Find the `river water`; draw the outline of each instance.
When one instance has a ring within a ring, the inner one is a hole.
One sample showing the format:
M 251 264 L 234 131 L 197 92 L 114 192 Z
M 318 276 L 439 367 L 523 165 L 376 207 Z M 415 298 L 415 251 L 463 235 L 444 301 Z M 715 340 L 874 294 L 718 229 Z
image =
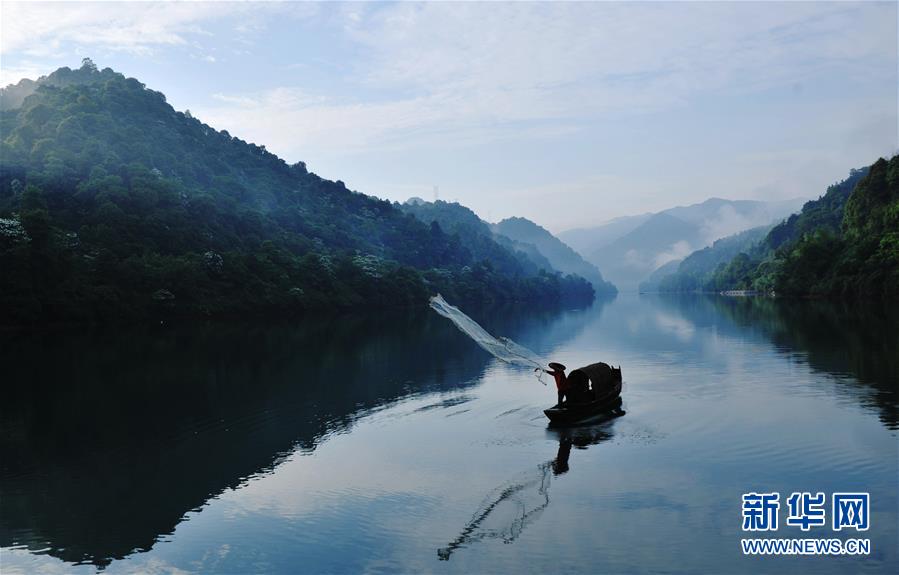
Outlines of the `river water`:
M 538 572 L 899 573 L 899 316 L 885 307 L 748 298 L 624 295 L 581 309 L 469 309 L 482 326 L 572 368 L 602 360 L 623 367 L 622 410 L 588 427 L 550 429 L 541 410 L 555 402 L 555 389 L 541 384 L 528 370 L 499 363 L 432 311 L 324 318 L 297 325 L 219 324 L 31 334 L 0 333 L 3 382 L 0 494 L 0 568 L 3 572 L 336 573 L 380 572 L 487 573 Z M 804 491 L 870 493 L 870 529 L 832 531 L 829 504 L 827 525 L 806 532 L 785 524 L 788 493 Z M 865 556 L 752 557 L 741 554 L 741 537 L 869 538 L 872 550 Z M 755 535 L 741 531 L 744 492 L 782 493 L 779 530 Z

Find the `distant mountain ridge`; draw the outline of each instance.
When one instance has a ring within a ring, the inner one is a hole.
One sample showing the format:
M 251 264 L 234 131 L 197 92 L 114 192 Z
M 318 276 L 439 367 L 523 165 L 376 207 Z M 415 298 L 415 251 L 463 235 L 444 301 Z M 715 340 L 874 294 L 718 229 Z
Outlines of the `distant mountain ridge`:
M 563 231 L 557 234 L 560 240 L 570 246 L 583 256 L 599 249 L 634 230 L 651 217 L 652 212 L 633 216 L 624 216 L 615 218 L 596 227 L 584 228 L 579 228 Z
M 604 271 L 605 276 L 621 289 L 634 290 L 657 269 L 672 261 L 683 259 L 694 251 L 712 244 L 717 239 L 751 228 L 776 222 L 799 208 L 804 200 L 799 199 L 775 202 L 712 198 L 698 204 L 672 208 L 656 213 L 617 219 L 597 228 L 573 230 L 559 234 L 562 239 L 573 238 L 586 259 Z
M 618 292 L 613 285 L 604 279 L 599 269 L 594 265 L 583 259 L 581 255 L 547 230 L 526 218 L 514 217 L 503 220 L 491 227 L 495 232 L 523 244 L 533 245 L 551 264 L 556 269 L 564 273 L 573 274 L 583 277 L 592 283 L 597 292 L 612 293 Z
M 495 265 L 505 266 L 506 262 L 484 247 L 497 244 L 507 249 L 523 267 L 533 272 L 543 270 L 582 277 L 591 283 L 597 293 L 616 294 L 615 287 L 603 279 L 601 273 L 592 265 L 582 259 L 580 255 L 553 236 L 547 230 L 524 218 L 512 218 L 494 225 L 482 220 L 470 209 L 457 203 L 438 200 L 432 203 L 416 197 L 395 206 L 429 225 L 436 222 L 444 231 L 459 237 L 462 244 L 478 257 L 495 260 Z

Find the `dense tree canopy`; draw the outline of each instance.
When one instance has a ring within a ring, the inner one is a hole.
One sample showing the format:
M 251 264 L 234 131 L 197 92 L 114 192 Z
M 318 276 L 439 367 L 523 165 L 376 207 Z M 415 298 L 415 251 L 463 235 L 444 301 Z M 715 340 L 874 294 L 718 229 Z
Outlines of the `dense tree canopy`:
M 692 253 L 686 258 L 669 274 L 659 279 L 656 287 L 659 292 L 671 292 L 718 291 L 729 289 L 733 282 L 722 274 L 728 265 L 740 254 L 748 251 L 759 241 L 763 239 L 771 228 L 770 226 L 760 226 L 715 241 L 712 245 Z
M 0 118 L 0 266 L 5 271 L 0 278 L 0 320 L 17 322 L 208 314 L 297 313 L 314 308 L 421 303 L 433 291 L 458 300 L 557 300 L 564 297 L 592 298 L 592 291 L 584 280 L 531 269 L 506 269 L 466 247 L 458 236 L 425 224 L 388 203 L 347 189 L 341 181 L 331 182 L 308 172 L 303 162 L 290 165 L 260 146 L 240 140 L 173 109 L 162 94 L 109 69 L 99 70 L 88 60 L 79 70 L 61 69 L 38 81 L 17 107 L 5 90 Z

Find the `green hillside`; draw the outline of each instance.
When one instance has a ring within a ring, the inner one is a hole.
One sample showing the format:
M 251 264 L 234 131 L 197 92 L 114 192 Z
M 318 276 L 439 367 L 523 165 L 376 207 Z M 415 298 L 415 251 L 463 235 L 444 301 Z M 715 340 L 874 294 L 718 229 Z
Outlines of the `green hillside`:
M 574 250 L 544 228 L 525 218 L 517 217 L 512 217 L 495 224 L 494 229 L 497 233 L 523 244 L 533 246 L 550 262 L 554 269 L 583 277 L 591 282 L 597 292 L 609 294 L 617 293 L 615 286 L 605 280 L 600 271 L 596 266 L 586 261 Z
M 82 67 L 73 70 L 67 67 L 61 68 L 46 76 L 42 76 L 38 80 L 24 79 L 14 85 L 10 85 L 0 89 L 0 110 L 10 110 L 20 107 L 26 98 L 32 94 L 41 86 L 50 86 L 61 88 L 73 85 L 101 83 L 119 78 L 119 74 L 108 68 L 99 71 L 89 59 L 84 59 Z
M 656 278 L 655 290 L 663 292 L 717 291 L 728 288 L 717 284 L 714 278 L 723 271 L 730 261 L 740 253 L 749 251 L 756 243 L 765 238 L 772 226 L 760 226 L 716 241 L 710 246 L 692 253 L 676 266 Z
M 564 268 L 553 265 L 539 249 L 532 244 L 520 242 L 504 235 L 494 233 L 490 225 L 482 220 L 470 209 L 455 202 L 427 202 L 418 198 L 413 198 L 402 204 L 395 204 L 397 208 L 413 216 L 429 226 L 436 226 L 458 239 L 462 246 L 470 252 L 475 259 L 487 262 L 500 274 L 535 276 L 542 278 L 557 278 L 564 299 L 583 299 L 586 294 L 595 294 L 596 290 L 585 274 L 572 273 Z
M 413 198 L 403 204 L 395 204 L 401 209 L 428 224 L 435 222 L 445 231 L 458 236 L 463 245 L 479 258 L 491 261 L 497 269 L 514 273 L 536 273 L 541 270 L 549 273 L 576 276 L 590 282 L 597 293 L 616 294 L 615 287 L 604 280 L 595 266 L 586 262 L 575 252 L 543 228 L 525 218 L 511 218 L 492 225 L 482 220 L 470 209 L 457 203 L 441 201 L 427 202 L 418 198 Z
M 444 231 L 458 238 L 461 243 L 477 259 L 490 261 L 496 270 L 503 274 L 524 275 L 535 275 L 542 269 L 550 272 L 554 271 L 548 261 L 541 257 L 531 258 L 528 254 L 514 249 L 511 242 L 507 242 L 505 246 L 499 243 L 487 223 L 482 220 L 470 209 L 457 203 L 438 200 L 433 203 L 414 198 L 402 204 L 395 204 L 397 208 L 430 226 L 434 222 Z
M 19 105 L 7 89 L 0 96 L 0 226 L 0 319 L 3 323 L 173 316 L 300 313 L 311 309 L 365 305 L 383 306 L 424 303 L 427 295 L 440 290 L 448 299 L 464 301 L 558 300 L 563 297 L 590 298 L 593 293 L 586 281 L 522 268 L 500 266 L 465 247 L 459 237 L 423 223 L 392 205 L 311 174 L 302 162 L 290 165 L 260 146 L 243 141 L 172 108 L 162 94 L 109 69 L 98 71 L 88 59 L 78 71 L 63 68 L 38 82 Z
M 772 229 L 758 245 L 747 253 L 739 253 L 727 266 L 715 273 L 714 282 L 723 289 L 752 289 L 786 295 L 833 296 L 899 296 L 899 155 L 889 160 L 879 159 L 867 169 L 852 171 L 849 178 L 830 187 L 821 198 L 807 203 L 800 212 Z

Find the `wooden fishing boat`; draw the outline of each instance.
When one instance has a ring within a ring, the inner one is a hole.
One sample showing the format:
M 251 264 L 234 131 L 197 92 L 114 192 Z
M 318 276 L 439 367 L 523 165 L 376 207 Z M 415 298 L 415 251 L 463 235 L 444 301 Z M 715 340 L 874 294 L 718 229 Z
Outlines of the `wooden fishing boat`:
M 571 424 L 583 422 L 602 415 L 619 405 L 622 385 L 621 369 L 614 369 L 604 363 L 598 363 L 574 370 L 568 376 L 569 380 L 586 377 L 590 381 L 592 388 L 593 399 L 588 401 L 568 401 L 544 410 L 545 414 L 553 424 Z

